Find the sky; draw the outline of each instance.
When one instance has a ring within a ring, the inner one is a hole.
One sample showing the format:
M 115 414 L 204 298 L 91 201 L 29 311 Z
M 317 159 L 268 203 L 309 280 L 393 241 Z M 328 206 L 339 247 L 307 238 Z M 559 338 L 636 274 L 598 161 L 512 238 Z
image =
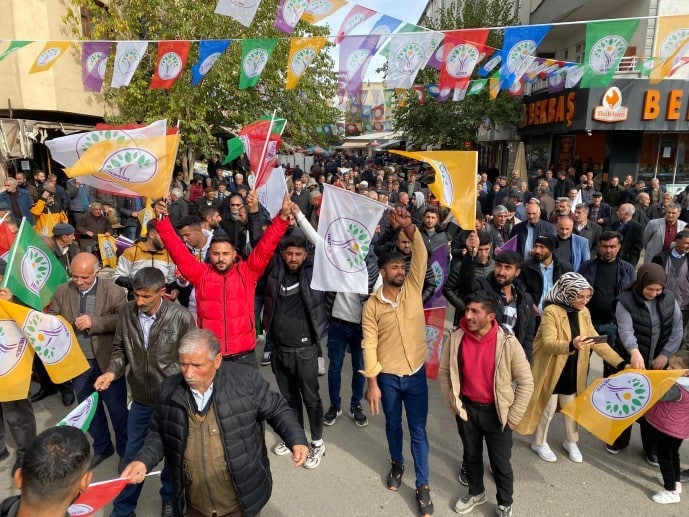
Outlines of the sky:
M 427 0 L 359 0 L 350 2 L 332 15 L 318 23 L 318 25 L 329 25 L 331 35 L 336 35 L 344 19 L 352 8 L 357 4 L 368 8 L 379 12 L 367 20 L 352 31 L 351 35 L 359 35 L 368 34 L 380 18 L 385 15 L 400 19 L 404 22 L 417 23 L 428 2 Z M 375 70 L 381 67 L 385 62 L 385 58 L 376 57 L 371 60 L 365 80 L 378 81 L 383 80 L 382 75 L 376 74 Z M 338 67 L 339 47 L 329 50 Z

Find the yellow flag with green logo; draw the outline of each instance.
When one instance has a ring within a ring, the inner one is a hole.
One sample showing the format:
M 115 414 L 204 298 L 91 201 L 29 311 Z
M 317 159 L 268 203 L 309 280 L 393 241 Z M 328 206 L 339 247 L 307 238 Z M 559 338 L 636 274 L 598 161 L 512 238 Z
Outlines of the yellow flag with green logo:
M 45 71 L 51 68 L 54 64 L 67 50 L 72 44 L 70 41 L 53 41 L 45 44 L 44 48 L 35 60 L 29 72 L 29 74 L 37 73 Z
M 7 402 L 26 399 L 29 392 L 34 352 L 21 329 L 6 311 L 0 305 L 0 402 Z
M 110 268 L 115 269 L 117 264 L 117 254 L 116 256 L 117 249 L 115 236 L 106 236 L 103 234 L 98 234 L 98 241 L 102 265 Z
M 682 376 L 687 370 L 636 370 L 628 369 L 607 378 L 596 380 L 580 395 L 561 409 L 562 413 L 570 417 L 606 443 L 612 444 L 623 431 L 648 411 L 670 388 L 678 377 Z

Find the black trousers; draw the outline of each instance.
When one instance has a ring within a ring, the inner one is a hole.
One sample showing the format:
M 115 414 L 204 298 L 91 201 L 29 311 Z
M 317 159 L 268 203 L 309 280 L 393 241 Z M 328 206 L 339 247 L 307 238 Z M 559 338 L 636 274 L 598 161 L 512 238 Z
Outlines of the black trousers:
M 21 464 L 26 451 L 36 437 L 36 421 L 29 398 L 20 400 L 0 403 L 0 449 L 6 448 L 3 419 L 7 426 L 14 440 L 17 447 L 16 452 L 16 461 Z
M 467 412 L 467 422 L 456 417 L 461 436 L 464 444 L 464 462 L 466 467 L 470 494 L 475 496 L 482 494 L 485 490 L 484 482 L 483 447 L 484 439 L 487 448 L 490 464 L 495 480 L 497 491 L 497 501 L 499 505 L 510 506 L 513 501 L 513 486 L 514 478 L 511 463 L 511 456 L 513 440 L 512 431 L 507 425 L 503 428 L 494 405 L 482 405 L 464 401 Z
M 674 491 L 680 479 L 680 461 L 679 450 L 683 441 L 682 439 L 676 438 L 668 435 L 647 423 L 649 427 L 650 433 L 657 448 L 657 453 L 659 466 L 663 480 L 663 485 L 666 490 Z
M 641 440 L 643 449 L 646 455 L 657 454 L 657 445 L 655 442 L 654 432 L 652 427 L 647 422 L 643 416 L 636 421 L 640 427 Z M 612 445 L 618 449 L 623 449 L 629 446 L 633 424 L 622 432 Z
M 304 347 L 281 347 L 274 343 L 271 361 L 271 366 L 280 391 L 298 418 L 300 424 L 304 427 L 303 407 L 305 407 L 309 423 L 312 441 L 316 441 L 322 438 L 324 410 L 319 392 L 318 371 L 318 358 L 319 346 L 314 344 Z

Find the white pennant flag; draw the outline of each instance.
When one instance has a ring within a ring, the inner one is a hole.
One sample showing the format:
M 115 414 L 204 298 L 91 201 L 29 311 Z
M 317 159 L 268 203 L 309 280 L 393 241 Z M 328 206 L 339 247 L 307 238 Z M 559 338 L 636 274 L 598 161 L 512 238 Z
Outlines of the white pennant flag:
M 233 18 L 246 27 L 250 26 L 255 16 L 261 0 L 219 0 L 214 12 L 217 14 L 228 16 Z
M 275 217 L 280 213 L 284 197 L 288 192 L 284 177 L 284 170 L 281 166 L 272 170 L 266 182 L 261 185 L 256 191 L 258 197 L 259 203 L 265 207 L 270 214 L 271 218 Z
M 345 292 L 363 294 L 368 294 L 368 273 L 366 265 L 366 259 L 374 232 L 381 218 L 388 207 L 367 197 L 336 187 L 325 184 L 319 224 L 319 235 L 322 239 L 317 242 L 314 263 L 314 268 L 311 286 L 315 290 Z
M 566 73 L 565 88 L 569 89 L 577 85 L 582 78 L 584 74 L 585 70 L 585 66 L 574 66 L 567 69 Z
M 399 88 L 408 89 L 412 88 L 416 76 L 419 70 L 425 67 L 433 53 L 444 37 L 443 33 L 429 31 L 421 33 L 393 34 L 391 38 L 388 57 L 388 72 L 386 83 L 386 88 Z
M 571 211 L 571 213 L 574 213 L 577 205 L 583 203 L 581 188 L 577 192 L 577 194 L 572 202 Z
M 116 54 L 114 62 L 113 74 L 111 84 L 112 88 L 118 88 L 124 86 L 128 86 L 148 47 L 148 42 L 126 41 L 117 44 Z

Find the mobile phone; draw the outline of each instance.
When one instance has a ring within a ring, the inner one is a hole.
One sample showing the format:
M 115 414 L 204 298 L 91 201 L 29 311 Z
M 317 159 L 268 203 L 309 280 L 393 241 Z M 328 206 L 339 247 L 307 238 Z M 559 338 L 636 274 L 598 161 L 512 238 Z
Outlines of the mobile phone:
M 606 343 L 608 339 L 608 337 L 604 335 L 600 335 L 602 336 L 593 336 L 585 338 L 588 340 L 593 340 L 594 343 Z

